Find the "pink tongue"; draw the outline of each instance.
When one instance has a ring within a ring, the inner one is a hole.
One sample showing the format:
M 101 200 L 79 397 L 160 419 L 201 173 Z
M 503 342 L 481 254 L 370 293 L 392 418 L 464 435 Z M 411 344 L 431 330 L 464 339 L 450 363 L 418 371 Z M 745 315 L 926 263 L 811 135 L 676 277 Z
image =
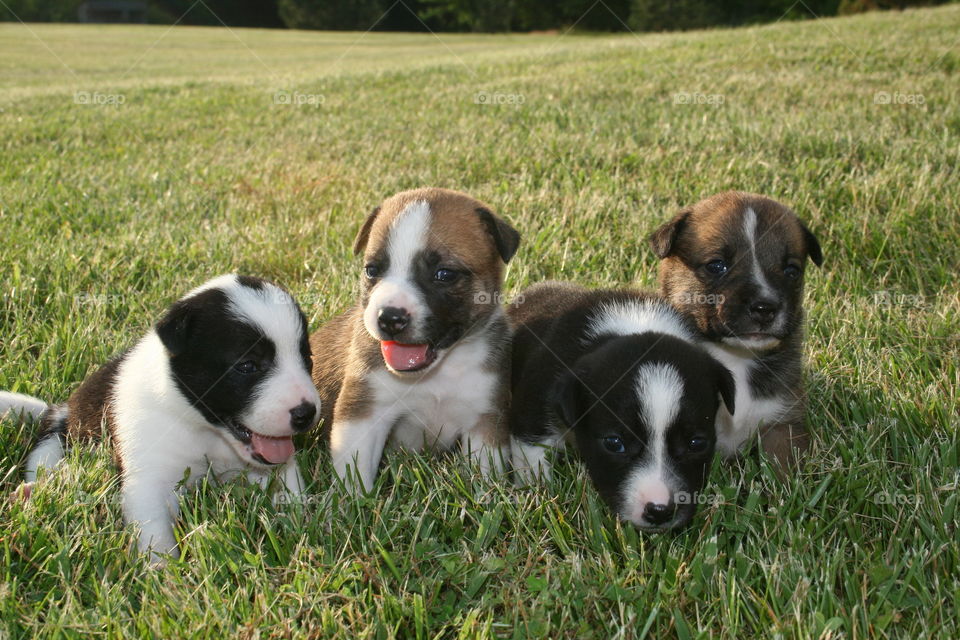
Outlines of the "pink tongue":
M 403 344 L 391 341 L 381 341 L 381 350 L 385 361 L 394 369 L 400 371 L 410 370 L 419 368 L 427 364 L 429 347 L 425 344 L 415 345 Z
M 285 462 L 293 456 L 295 448 L 291 437 L 270 437 L 251 432 L 251 446 L 253 453 L 258 454 L 268 462 L 273 464 L 277 464 Z

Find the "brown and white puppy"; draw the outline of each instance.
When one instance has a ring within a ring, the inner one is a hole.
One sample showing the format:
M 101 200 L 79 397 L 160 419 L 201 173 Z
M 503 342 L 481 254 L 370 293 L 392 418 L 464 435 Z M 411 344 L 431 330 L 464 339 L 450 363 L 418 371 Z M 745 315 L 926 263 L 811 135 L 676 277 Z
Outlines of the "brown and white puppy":
M 698 328 L 705 338 L 708 350 L 734 374 L 736 385 L 736 417 L 721 408 L 717 420 L 717 448 L 721 453 L 732 457 L 761 429 L 762 448 L 784 469 L 808 448 L 809 440 L 805 425 L 805 395 L 802 387 L 801 364 L 803 329 L 802 295 L 806 258 L 820 267 L 823 258 L 819 241 L 788 207 L 764 196 L 733 191 L 717 194 L 679 212 L 650 236 L 650 244 L 661 261 L 660 272 L 661 293 Z
M 501 467 L 510 443 L 505 411 L 509 392 L 509 326 L 499 302 L 505 264 L 512 258 L 519 244 L 519 233 L 482 203 L 462 193 L 435 187 L 402 192 L 388 199 L 368 216 L 356 238 L 354 252 L 364 254 L 360 299 L 354 307 L 328 323 L 311 337 L 314 359 L 313 377 L 319 391 L 325 424 L 329 426 L 332 461 L 336 471 L 349 488 L 371 489 L 385 444 L 416 450 L 426 447 L 450 448 L 457 444 L 479 462 L 484 472 Z

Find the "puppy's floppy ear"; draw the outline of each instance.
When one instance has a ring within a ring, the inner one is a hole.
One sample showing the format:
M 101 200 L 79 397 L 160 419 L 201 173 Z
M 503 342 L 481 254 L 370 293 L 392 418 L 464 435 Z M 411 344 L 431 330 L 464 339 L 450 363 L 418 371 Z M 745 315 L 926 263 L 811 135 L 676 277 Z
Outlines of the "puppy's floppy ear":
M 823 257 L 820 243 L 806 225 L 801 222 L 800 224 L 804 237 L 808 255 L 816 266 L 821 266 L 823 261 Z
M 554 383 L 548 393 L 548 405 L 553 411 L 564 423 L 569 428 L 573 428 L 579 417 L 579 389 L 580 385 L 577 374 L 567 369 Z
M 485 208 L 481 207 L 476 209 L 478 215 L 493 239 L 496 248 L 504 263 L 508 263 L 515 254 L 520 242 L 520 234 L 504 220 Z
M 671 220 L 660 227 L 649 236 L 649 243 L 655 254 L 660 259 L 665 258 L 671 254 L 675 241 L 686 225 L 688 218 L 692 211 L 692 208 L 685 208 L 675 215 Z
M 196 307 L 192 298 L 178 301 L 171 306 L 166 313 L 155 325 L 155 330 L 164 346 L 172 356 L 178 355 L 186 348 L 195 315 Z
M 353 250 L 355 255 L 358 255 L 363 252 L 367 244 L 372 226 L 380 211 L 380 207 L 377 205 L 367 217 L 364 222 L 355 239 Z
M 729 413 L 734 416 L 735 408 L 736 384 L 732 373 L 723 365 L 717 361 L 714 361 L 715 372 L 717 384 L 720 396 Z

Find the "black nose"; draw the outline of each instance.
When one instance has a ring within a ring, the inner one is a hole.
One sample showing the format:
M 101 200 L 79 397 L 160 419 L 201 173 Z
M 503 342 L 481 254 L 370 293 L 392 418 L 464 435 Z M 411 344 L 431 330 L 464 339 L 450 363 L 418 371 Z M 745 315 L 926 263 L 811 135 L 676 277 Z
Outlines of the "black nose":
M 643 516 L 644 520 L 655 525 L 661 525 L 666 523 L 674 516 L 676 509 L 675 504 L 660 504 L 651 502 L 646 504 L 644 509 Z
M 387 335 L 392 337 L 398 334 L 406 328 L 409 323 L 410 317 L 406 310 L 393 307 L 385 307 L 380 309 L 378 316 L 378 327 Z
M 316 414 L 316 405 L 305 401 L 290 410 L 291 418 L 291 427 L 296 431 L 302 431 L 308 429 L 314 425 L 314 421 Z
M 768 324 L 773 320 L 780 308 L 779 302 L 767 299 L 760 299 L 752 302 L 749 307 L 750 316 L 757 322 L 761 324 Z

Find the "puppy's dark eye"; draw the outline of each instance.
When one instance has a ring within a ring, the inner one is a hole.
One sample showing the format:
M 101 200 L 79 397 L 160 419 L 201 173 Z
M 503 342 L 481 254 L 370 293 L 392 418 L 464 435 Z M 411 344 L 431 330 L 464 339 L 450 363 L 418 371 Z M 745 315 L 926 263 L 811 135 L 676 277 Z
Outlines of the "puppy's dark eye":
M 710 262 L 705 265 L 705 270 L 712 275 L 717 275 L 717 276 L 725 274 L 729 268 L 726 261 L 717 259 Z
M 790 279 L 796 279 L 800 276 L 801 272 L 800 268 L 794 265 L 788 265 L 782 270 L 785 276 Z
M 379 266 L 373 264 L 369 264 L 364 267 L 364 273 L 368 279 L 373 279 L 377 278 L 380 274 L 380 270 Z
M 258 373 L 260 369 L 258 365 L 253 361 L 243 361 L 234 365 L 234 369 L 238 372 L 244 375 L 249 375 L 253 374 Z
M 700 437 L 694 437 L 689 440 L 687 445 L 690 452 L 697 453 L 701 453 L 706 451 L 709 447 L 709 442 L 706 438 Z
M 452 269 L 439 268 L 434 274 L 434 280 L 440 282 L 447 283 L 451 283 L 455 281 L 459 278 L 460 274 Z
M 624 443 L 620 436 L 609 436 L 602 439 L 602 443 L 604 447 L 609 453 L 620 454 L 625 452 L 626 448 Z

